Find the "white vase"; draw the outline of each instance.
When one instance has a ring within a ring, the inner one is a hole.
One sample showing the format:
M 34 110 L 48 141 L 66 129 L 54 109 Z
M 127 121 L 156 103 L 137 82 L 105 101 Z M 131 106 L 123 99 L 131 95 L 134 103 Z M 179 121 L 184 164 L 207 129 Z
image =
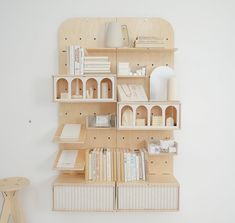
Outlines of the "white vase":
M 122 25 L 117 22 L 109 22 L 108 25 L 106 33 L 106 47 L 116 48 L 121 47 L 123 46 L 123 42 Z

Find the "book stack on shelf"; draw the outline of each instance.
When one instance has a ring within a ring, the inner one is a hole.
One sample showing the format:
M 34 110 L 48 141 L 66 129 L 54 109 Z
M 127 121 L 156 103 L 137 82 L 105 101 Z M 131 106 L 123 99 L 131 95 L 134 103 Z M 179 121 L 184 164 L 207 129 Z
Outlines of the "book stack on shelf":
M 79 45 L 71 45 L 69 46 L 68 47 L 68 65 L 69 63 L 68 70 L 68 74 L 73 75 L 83 75 L 83 71 L 84 57 L 84 48 L 83 48 Z
M 88 180 L 90 181 L 107 182 L 111 182 L 113 179 L 113 164 L 114 160 L 113 157 L 113 153 L 112 149 L 106 148 L 93 148 L 95 149 L 90 149 L 88 153 Z
M 116 152 L 117 173 L 117 181 L 121 182 L 140 181 L 145 181 L 146 179 L 146 173 L 145 156 L 145 152 L 147 152 L 143 149 L 138 149 L 134 150 L 128 149 L 121 149 Z
M 134 43 L 134 47 L 137 48 L 164 48 L 166 45 L 165 40 L 162 38 L 145 36 L 138 36 L 135 41 Z
M 104 56 L 87 56 L 85 57 L 84 58 L 84 73 L 110 73 L 111 71 L 111 62 L 110 62 L 108 57 Z

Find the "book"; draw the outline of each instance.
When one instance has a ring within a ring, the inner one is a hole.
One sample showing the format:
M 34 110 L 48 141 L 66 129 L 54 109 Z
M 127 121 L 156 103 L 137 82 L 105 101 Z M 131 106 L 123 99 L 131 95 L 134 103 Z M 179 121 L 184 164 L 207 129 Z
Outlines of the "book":
M 69 66 L 68 67 L 68 72 L 70 75 L 74 75 L 75 68 L 74 65 L 74 46 L 70 45 L 69 47 L 68 45 L 68 53 L 67 58 Z
M 63 150 L 61 153 L 57 163 L 57 168 L 74 168 L 75 166 L 76 161 L 78 154 L 78 150 Z
M 79 124 L 65 124 L 61 133 L 60 138 L 61 139 L 78 139 L 80 135 L 81 127 L 81 125 Z

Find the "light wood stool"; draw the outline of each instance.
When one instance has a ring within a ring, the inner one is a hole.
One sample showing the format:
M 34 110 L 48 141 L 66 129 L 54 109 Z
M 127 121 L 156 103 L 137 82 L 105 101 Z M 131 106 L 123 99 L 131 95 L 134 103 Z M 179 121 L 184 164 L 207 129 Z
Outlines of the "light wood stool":
M 24 223 L 25 221 L 23 217 L 22 211 L 20 211 L 20 207 L 18 204 L 16 196 L 16 192 L 21 189 L 25 187 L 30 183 L 28 179 L 27 178 L 19 177 L 14 177 L 10 178 L 0 179 L 0 192 L 2 192 L 4 198 L 4 202 L 1 215 L 0 222 L 1 223 L 7 223 L 9 219 L 10 215 L 11 215 L 15 223 Z

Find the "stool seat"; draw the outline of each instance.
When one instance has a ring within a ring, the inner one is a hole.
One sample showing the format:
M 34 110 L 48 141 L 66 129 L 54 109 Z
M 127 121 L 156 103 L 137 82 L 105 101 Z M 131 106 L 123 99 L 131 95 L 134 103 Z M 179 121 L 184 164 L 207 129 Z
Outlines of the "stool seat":
M 28 183 L 30 183 L 28 179 L 23 177 L 12 177 L 10 178 L 1 179 L 0 182 L 0 192 L 19 191 L 18 190 L 22 189 L 27 186 L 30 184 Z
M 16 193 L 21 189 L 22 189 L 30 184 L 28 183 L 30 183 L 28 179 L 23 177 L 12 177 L 8 178 L 2 179 L 0 181 L 0 192 L 2 193 L 4 200 L 2 211 L 0 219 L 0 223 L 7 223 L 9 219 L 10 215 L 12 216 L 14 223 L 25 223 L 25 219 L 22 212 L 21 207 L 18 203 Z

